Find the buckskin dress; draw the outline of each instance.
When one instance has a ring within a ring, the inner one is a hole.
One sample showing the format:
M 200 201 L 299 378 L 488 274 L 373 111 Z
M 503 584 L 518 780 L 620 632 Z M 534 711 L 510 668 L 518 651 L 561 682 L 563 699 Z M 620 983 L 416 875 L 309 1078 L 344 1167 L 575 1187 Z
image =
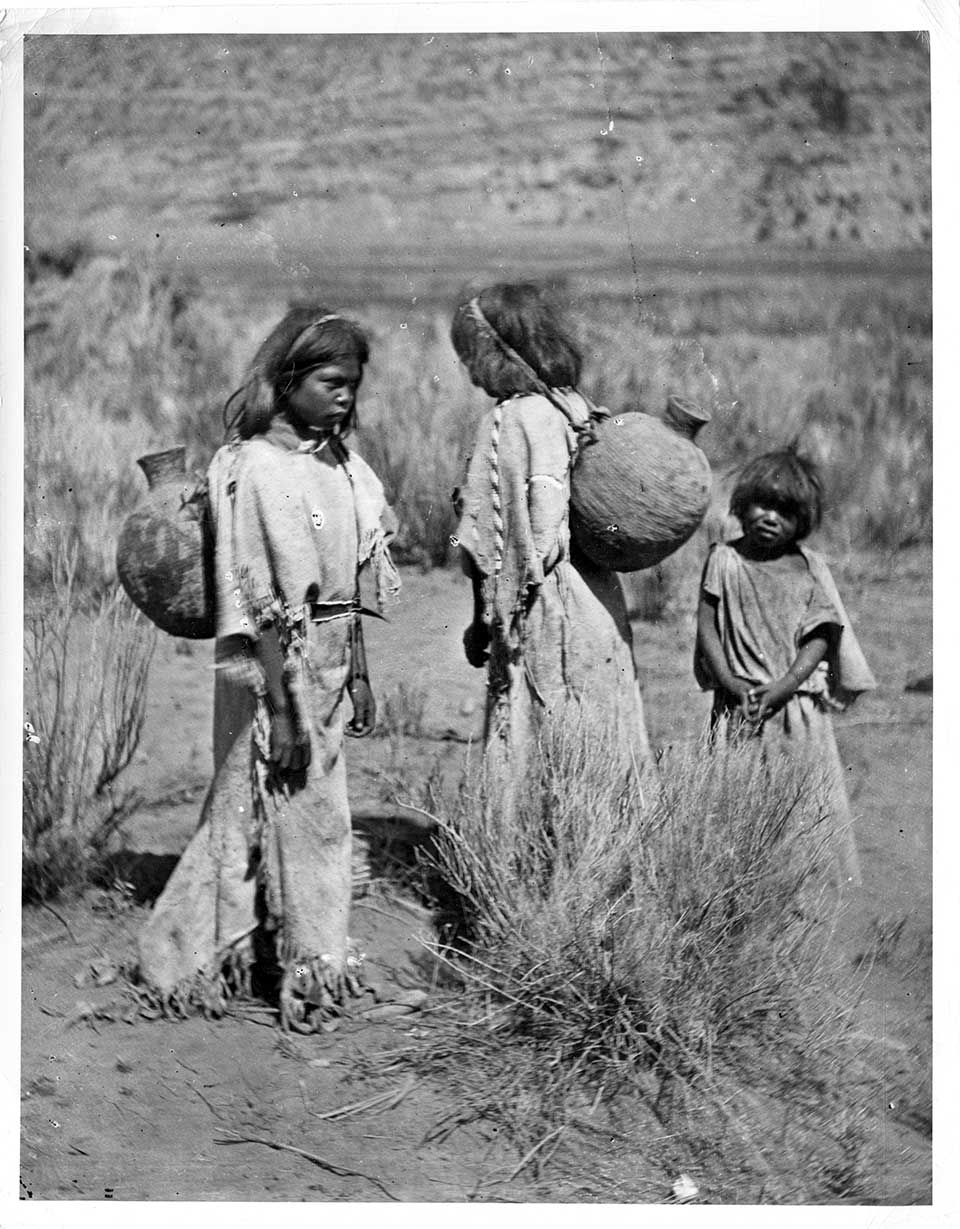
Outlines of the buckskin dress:
M 491 629 L 484 745 L 495 777 L 515 783 L 523 779 L 541 722 L 550 715 L 594 717 L 596 729 L 614 730 L 621 768 L 640 773 L 650 757 L 641 693 L 633 660 L 630 624 L 618 576 L 571 552 L 569 518 L 571 466 L 579 428 L 589 421 L 588 403 L 576 392 L 551 390 L 566 405 L 566 415 L 541 394 L 523 395 L 498 404 L 481 419 L 461 495 L 461 517 L 456 536 L 481 579 L 484 621 Z
M 352 606 L 357 596 L 359 568 L 371 564 L 381 607 L 393 599 L 400 584 L 386 548 L 395 524 L 378 478 L 362 459 L 339 442 L 304 442 L 289 423 L 278 417 L 265 435 L 222 447 L 209 465 L 208 480 L 215 544 L 218 643 L 226 637 L 272 638 L 300 721 L 310 732 L 311 762 L 304 772 L 279 774 L 269 762 L 269 713 L 262 694 L 218 670 L 215 711 L 215 773 L 197 829 L 139 937 L 139 978 L 165 1002 L 217 1008 L 226 994 L 249 983 L 249 969 L 264 945 L 275 954 L 282 974 L 281 1009 L 286 1019 L 302 1022 L 308 1008 L 323 1008 L 344 995 L 350 975 L 347 958 L 351 871 L 351 825 L 342 748 Z

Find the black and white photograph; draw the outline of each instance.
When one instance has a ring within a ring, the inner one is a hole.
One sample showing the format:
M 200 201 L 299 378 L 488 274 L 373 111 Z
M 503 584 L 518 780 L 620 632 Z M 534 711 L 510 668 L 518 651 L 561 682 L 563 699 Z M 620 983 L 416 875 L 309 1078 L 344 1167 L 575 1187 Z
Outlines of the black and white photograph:
M 683 4 L 440 5 L 14 10 L 0 24 L 4 165 L 18 170 L 3 192 L 4 652 L 10 806 L 2 897 L 12 955 L 9 1040 L 11 1226 L 90 1201 L 201 1204 L 553 1205 L 878 1208 L 891 1226 L 940 1207 L 956 1053 L 953 854 L 933 786 L 945 822 L 943 710 L 934 729 L 934 387 L 940 431 L 950 349 L 953 213 L 939 186 L 952 166 L 960 25 L 955 5 L 907 3 L 800 10 Z M 938 500 L 953 481 L 941 441 Z

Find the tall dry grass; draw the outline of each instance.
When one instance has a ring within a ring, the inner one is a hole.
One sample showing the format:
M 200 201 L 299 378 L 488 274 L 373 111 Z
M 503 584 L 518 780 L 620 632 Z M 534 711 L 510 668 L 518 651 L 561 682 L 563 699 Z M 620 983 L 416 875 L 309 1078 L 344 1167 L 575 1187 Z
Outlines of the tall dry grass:
M 28 332 L 25 357 L 25 575 L 28 592 L 51 583 L 62 544 L 75 547 L 80 569 L 76 581 L 83 590 L 106 591 L 114 582 L 116 541 L 122 521 L 146 490 L 135 459 L 175 442 L 187 444 L 190 464 L 202 469 L 222 437 L 220 408 L 246 357 L 242 339 L 220 308 L 204 299 L 189 278 L 163 272 L 149 260 L 96 257 L 78 263 L 66 277 L 54 272 L 27 285 Z
M 473 430 L 486 399 L 483 393 L 471 387 L 461 371 L 448 337 L 449 319 L 436 313 L 392 320 L 381 310 L 373 314 L 373 349 L 369 371 L 361 391 L 360 430 L 356 446 L 381 478 L 401 521 L 395 553 L 401 561 L 427 567 L 442 566 L 459 555 L 450 540 L 457 523 L 453 508 L 453 489 L 459 484 Z
M 26 900 L 43 900 L 83 882 L 139 800 L 137 792 L 123 783 L 123 775 L 138 750 L 146 712 L 147 685 L 157 632 L 119 590 L 95 600 L 86 602 L 80 588 L 79 552 L 77 546 L 57 558 L 51 591 L 40 602 L 28 602 L 25 614 L 25 707 L 33 735 L 24 745 L 22 861 L 22 892 Z
M 523 1151 L 582 1116 L 583 1106 L 601 1101 L 630 1115 L 620 1094 L 628 1093 L 694 1141 L 719 1140 L 726 1163 L 742 1167 L 736 1194 L 747 1201 L 764 1185 L 768 1199 L 829 1194 L 825 1177 L 801 1163 L 791 1147 L 814 1148 L 838 1167 L 850 1144 L 848 1111 L 857 1098 L 845 1082 L 855 1051 L 849 1035 L 856 997 L 830 939 L 838 906 L 823 788 L 815 773 L 786 761 L 764 762 L 752 747 L 721 739 L 673 748 L 662 759 L 654 779 L 625 778 L 612 751 L 616 733 L 572 716 L 544 728 L 536 772 L 529 774 L 509 807 L 502 806 L 504 783 L 481 768 L 464 784 L 456 811 L 439 814 L 435 869 L 461 902 L 462 929 L 435 950 L 460 985 L 454 1032 L 431 1036 L 425 1067 L 460 1076 L 474 1114 L 499 1118 Z M 778 1158 L 767 1147 L 773 1104 L 789 1117 L 796 1135 Z
M 758 284 L 666 285 L 637 305 L 616 299 L 575 296 L 568 306 L 587 358 L 583 384 L 594 399 L 614 409 L 661 410 L 669 390 L 682 390 L 713 410 L 713 420 L 699 440 L 715 469 L 717 511 L 721 511 L 735 468 L 749 455 L 795 439 L 822 465 L 828 482 L 824 539 L 841 550 L 882 549 L 889 552 L 932 535 L 930 317 L 927 290 L 919 280 L 878 284 L 875 293 L 822 277 L 790 281 L 758 280 Z M 28 585 L 45 584 L 62 533 L 78 541 L 89 570 L 84 583 L 107 588 L 115 578 L 114 545 L 121 522 L 145 490 L 134 461 L 144 452 L 184 442 L 192 465 L 202 470 L 222 438 L 221 408 L 259 340 L 283 308 L 267 318 L 212 299 L 190 276 L 169 274 L 156 261 L 99 257 L 78 263 L 67 276 L 48 269 L 28 286 L 31 326 L 26 353 L 26 566 Z M 396 310 L 374 303 L 356 312 L 373 335 L 372 359 L 361 391 L 357 447 L 383 479 L 401 521 L 396 553 L 402 562 L 439 567 L 451 559 L 452 500 L 486 397 L 469 385 L 448 341 L 449 311 L 433 303 Z
M 698 439 L 714 466 L 718 498 L 726 500 L 733 472 L 750 456 L 794 440 L 823 467 L 827 489 L 825 535 L 837 546 L 894 550 L 932 536 L 932 469 L 931 318 L 928 287 L 917 281 L 901 286 L 879 280 L 874 288 L 845 285 L 843 278 L 760 284 L 755 290 L 720 286 L 686 294 L 680 287 L 657 295 L 655 304 L 626 322 L 620 305 L 597 303 L 581 320 L 590 360 L 586 379 L 598 399 L 619 410 L 631 406 L 658 411 L 671 387 L 685 390 L 713 412 L 713 420 Z
M 793 441 L 819 464 L 825 480 L 824 523 L 812 544 L 844 558 L 864 551 L 892 558 L 904 547 L 933 540 L 931 322 L 928 290 L 919 282 L 901 286 L 879 281 L 873 290 L 812 278 L 754 287 L 704 287 L 698 295 L 679 288 L 661 294 L 625 327 L 616 305 L 599 303 L 581 325 L 591 359 L 586 376 L 598 399 L 619 410 L 632 406 L 656 412 L 671 387 L 685 390 L 712 410 L 713 419 L 697 439 L 713 466 L 713 499 L 705 524 L 688 546 L 656 568 L 623 578 L 632 611 L 645 619 L 693 616 L 698 577 L 709 543 L 736 530 L 726 511 L 737 472 L 750 457 Z

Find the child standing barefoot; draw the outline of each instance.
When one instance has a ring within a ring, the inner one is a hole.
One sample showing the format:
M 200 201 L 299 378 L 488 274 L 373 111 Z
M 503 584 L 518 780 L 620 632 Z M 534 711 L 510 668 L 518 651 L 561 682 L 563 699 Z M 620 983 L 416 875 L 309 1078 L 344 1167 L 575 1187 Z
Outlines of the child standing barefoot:
M 761 738 L 764 748 L 805 758 L 822 771 L 829 793 L 831 819 L 839 841 L 840 874 L 846 881 L 860 883 L 860 872 L 843 772 L 830 715 L 876 685 L 852 629 L 825 561 L 801 542 L 821 521 L 823 484 L 813 463 L 789 448 L 762 455 L 746 465 L 731 496 L 730 512 L 740 520 L 743 532 L 734 542 L 714 544 L 707 558 L 700 587 L 695 673 L 701 688 L 713 691 L 712 725 L 727 721 L 732 731 Z
M 368 356 L 367 339 L 357 324 L 317 306 L 291 310 L 261 345 L 244 386 L 231 399 L 238 407 L 229 442 L 215 455 L 207 474 L 215 547 L 218 678 L 215 703 L 215 777 L 203 808 L 200 825 L 139 937 L 140 977 L 167 1004 L 219 1011 L 225 993 L 249 987 L 252 968 L 265 964 L 277 972 L 264 990 L 279 997 L 282 1024 L 307 1032 L 351 990 L 347 929 L 352 884 L 350 819 L 342 745 L 345 695 L 354 707 L 347 733 L 368 734 L 375 718 L 361 642 L 358 577 L 361 566 L 372 565 L 381 604 L 399 587 L 387 549 L 393 526 L 380 481 L 343 439 L 354 424 L 356 394 Z

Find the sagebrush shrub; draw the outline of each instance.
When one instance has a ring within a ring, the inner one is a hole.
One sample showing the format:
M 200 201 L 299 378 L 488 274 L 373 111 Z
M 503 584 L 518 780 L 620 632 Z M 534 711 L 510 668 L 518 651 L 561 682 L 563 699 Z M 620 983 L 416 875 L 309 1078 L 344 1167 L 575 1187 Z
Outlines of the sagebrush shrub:
M 508 810 L 499 805 L 504 783 L 482 775 L 463 791 L 457 815 L 441 820 L 439 857 L 442 873 L 461 895 L 469 940 L 465 961 L 481 960 L 489 981 L 513 1004 L 517 1025 L 577 1054 L 589 1049 L 601 1061 L 620 1061 L 625 1053 L 665 1071 L 692 1073 L 740 1051 L 747 1040 L 802 1032 L 813 1020 L 808 1010 L 829 971 L 821 945 L 812 939 L 821 904 L 817 882 L 829 859 L 822 790 L 815 775 L 785 760 L 769 763 L 749 748 L 719 739 L 669 751 L 647 779 L 623 776 L 612 753 L 616 733 L 573 718 L 543 728 L 538 772 L 526 778 Z
M 455 809 L 439 814 L 434 869 L 459 902 L 458 920 L 432 949 L 460 986 L 459 1035 L 442 1028 L 423 1063 L 462 1080 L 476 1115 L 501 1120 L 525 1150 L 597 1099 L 636 1093 L 664 1122 L 762 1178 L 769 1198 L 822 1185 L 822 1174 L 807 1172 L 799 1153 L 768 1162 L 769 1105 L 774 1104 L 797 1126 L 795 1145 L 839 1157 L 854 1095 L 845 1085 L 856 1049 L 848 1038 L 857 997 L 832 938 L 842 901 L 834 884 L 831 833 L 819 774 L 784 759 L 765 760 L 754 746 L 710 737 L 670 749 L 640 777 L 624 774 L 615 751 L 616 733 L 594 719 L 568 713 L 542 729 L 538 763 L 502 805 L 505 784 L 477 764 L 464 781 Z M 511 1097 L 522 1079 L 527 1110 L 520 1117 Z M 785 1167 L 790 1181 L 778 1185 L 772 1175 Z
M 25 621 L 25 709 L 35 740 L 24 740 L 22 886 L 24 899 L 46 899 L 65 887 L 81 883 L 106 848 L 109 839 L 136 806 L 139 795 L 119 783 L 137 750 L 146 713 L 147 681 L 158 633 L 120 590 L 84 606 L 78 585 L 79 561 L 76 549 L 62 563 L 51 597 L 27 609 Z

